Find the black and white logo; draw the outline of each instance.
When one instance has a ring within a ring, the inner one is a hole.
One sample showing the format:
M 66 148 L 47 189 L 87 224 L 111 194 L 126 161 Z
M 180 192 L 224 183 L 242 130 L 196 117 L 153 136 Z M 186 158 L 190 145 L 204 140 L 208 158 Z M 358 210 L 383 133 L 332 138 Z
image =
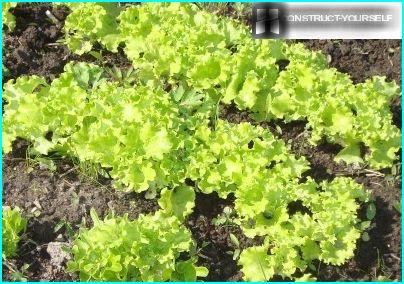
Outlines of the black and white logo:
M 283 36 L 285 32 L 286 26 L 286 22 L 283 13 L 282 4 L 276 3 L 254 3 L 253 7 L 252 16 L 252 32 L 254 38 L 279 38 Z
M 252 17 L 251 21 L 252 31 L 252 37 L 256 39 L 329 39 L 333 38 L 344 39 L 356 39 L 360 38 L 367 39 L 402 39 L 402 8 L 401 3 L 374 2 L 358 3 L 332 3 L 310 2 L 305 3 L 283 2 L 259 2 L 252 5 Z

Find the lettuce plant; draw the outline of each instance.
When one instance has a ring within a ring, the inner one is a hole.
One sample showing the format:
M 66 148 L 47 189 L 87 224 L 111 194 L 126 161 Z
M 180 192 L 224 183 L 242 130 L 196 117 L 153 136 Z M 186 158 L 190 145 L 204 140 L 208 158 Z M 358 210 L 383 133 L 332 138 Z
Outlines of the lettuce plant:
M 241 253 L 239 263 L 242 267 L 245 281 L 266 281 L 275 276 L 280 276 L 287 279 L 294 279 L 297 275 L 307 274 L 311 270 L 316 270 L 312 261 L 319 260 L 327 264 L 341 265 L 354 256 L 356 244 L 362 233 L 368 226 L 368 222 L 361 222 L 357 213 L 361 203 L 369 201 L 370 194 L 364 190 L 362 186 L 347 178 L 337 178 L 330 182 L 324 181 L 320 185 L 309 179 L 307 182 L 298 184 L 288 183 L 282 185 L 282 175 L 273 179 L 263 178 L 256 188 L 246 188 L 236 192 L 236 209 L 239 214 L 243 230 L 247 236 L 265 236 L 265 240 L 263 245 L 248 248 Z M 250 204 L 256 204 L 256 206 L 243 206 L 247 199 Z M 252 189 L 259 193 L 252 194 Z
M 190 178 L 196 182 L 198 188 L 204 193 L 210 193 L 216 190 L 221 198 L 226 198 L 229 193 L 235 193 L 238 188 L 242 185 L 249 182 L 254 183 L 258 176 L 262 175 L 263 172 L 268 175 L 273 172 L 281 172 L 286 177 L 298 177 L 303 172 L 308 169 L 308 162 L 303 158 L 297 159 L 289 153 L 283 141 L 274 138 L 272 134 L 267 130 L 258 126 L 253 126 L 248 123 L 232 124 L 222 120 L 218 120 L 216 127 L 212 130 L 206 126 L 201 125 L 196 129 L 195 136 L 195 145 L 189 159 L 188 174 Z
M 184 143 L 192 132 L 188 133 L 188 127 L 181 116 L 179 106 L 158 86 L 150 85 L 146 86 L 124 87 L 114 82 L 107 81 L 103 76 L 103 70 L 95 65 L 82 63 L 66 65 L 64 73 L 49 85 L 41 78 L 35 76 L 21 77 L 15 81 L 10 81 L 4 85 L 4 97 L 8 103 L 5 107 L 6 112 L 3 117 L 3 149 L 6 153 L 11 150 L 11 143 L 18 137 L 25 138 L 33 142 L 33 148 L 42 154 L 57 150 L 85 161 L 89 161 L 111 169 L 111 176 L 116 179 L 116 187 L 122 185 L 129 190 L 144 191 L 150 188 L 160 189 L 169 184 L 180 185 L 185 179 L 186 164 L 179 158 L 185 155 Z M 52 138 L 45 138 L 48 133 L 52 134 Z
M 3 259 L 9 258 L 15 256 L 17 251 L 17 247 L 20 240 L 20 234 L 24 232 L 26 229 L 27 224 L 27 220 L 23 217 L 18 207 L 13 208 L 5 207 L 2 213 L 3 214 L 2 219 L 2 226 L 3 234 L 2 232 L 3 246 L 3 250 L 2 255 Z
M 267 114 L 275 118 L 289 121 L 307 119 L 308 123 L 307 127 L 311 129 L 311 143 L 316 144 L 325 136 L 329 142 L 339 144 L 344 147 L 336 157 L 337 161 L 342 160 L 348 163 L 367 163 L 373 168 L 378 169 L 391 166 L 396 157 L 396 153 L 401 147 L 401 132 L 392 122 L 392 114 L 390 110 L 390 105 L 393 99 L 399 95 L 399 87 L 393 82 L 387 82 L 385 77 L 374 77 L 363 83 L 353 85 L 348 75 L 338 72 L 334 69 L 316 70 L 308 65 L 291 63 L 286 71 L 282 72 L 273 88 L 270 97 L 271 102 L 268 106 Z M 369 149 L 368 153 L 362 158 L 360 147 L 361 143 Z
M 385 78 L 376 76 L 364 83 L 354 85 L 348 76 L 327 67 L 326 57 L 319 52 L 307 50 L 302 44 L 287 44 L 281 41 L 271 40 L 255 40 L 251 38 L 249 29 L 244 25 L 225 18 L 218 17 L 200 9 L 194 4 L 164 3 L 150 3 L 139 5 L 135 5 L 123 10 L 113 21 L 117 26 L 119 31 L 108 32 L 116 41 L 123 44 L 126 55 L 138 70 L 139 79 L 143 82 L 157 81 L 161 84 L 169 84 L 175 94 L 179 89 L 193 95 L 196 102 L 205 99 L 214 105 L 222 102 L 226 104 L 235 103 L 240 110 L 249 109 L 257 121 L 280 119 L 287 121 L 308 120 L 307 129 L 311 131 L 310 142 L 316 145 L 322 138 L 326 138 L 329 142 L 341 145 L 344 149 L 336 156 L 336 161 L 344 161 L 348 163 L 366 164 L 375 169 L 390 167 L 396 158 L 396 153 L 401 146 L 401 134 L 399 129 L 392 124 L 392 116 L 389 106 L 393 99 L 400 95 L 398 86 L 393 82 L 386 82 Z M 92 34 L 73 22 L 75 33 L 89 36 Z M 86 16 L 89 21 L 98 21 L 97 13 Z M 103 45 L 105 35 L 99 36 L 93 38 Z M 360 153 L 363 144 L 368 150 L 365 156 Z M 66 19 L 69 27 L 70 19 Z M 211 117 L 217 114 L 213 111 Z
M 91 229 L 81 229 L 72 247 L 73 259 L 68 264 L 68 271 L 73 272 L 79 272 L 80 280 L 86 281 L 196 281 L 198 276 L 206 276 L 206 269 L 195 265 L 196 258 L 192 257 L 188 259 L 180 258 L 181 253 L 189 252 L 193 246 L 190 232 L 182 225 L 177 217 L 168 215 L 165 211 L 159 211 L 152 215 L 140 215 L 138 219 L 130 221 L 127 216 L 117 217 L 110 215 L 101 222 L 93 209 L 92 214 L 94 225 Z
M 13 31 L 15 27 L 16 24 L 15 17 L 13 14 L 11 14 L 9 10 L 17 6 L 17 3 L 15 2 L 4 2 L 6 3 L 2 3 L 2 19 L 3 27 L 6 25 L 9 31 Z
M 116 51 L 120 41 L 119 36 L 116 32 L 117 28 L 116 18 L 119 14 L 119 9 L 116 3 L 62 3 L 67 6 L 72 10 L 65 20 L 64 30 L 66 35 L 66 43 L 73 52 L 80 55 L 90 51 L 95 43 L 98 42 L 107 49 L 111 51 Z

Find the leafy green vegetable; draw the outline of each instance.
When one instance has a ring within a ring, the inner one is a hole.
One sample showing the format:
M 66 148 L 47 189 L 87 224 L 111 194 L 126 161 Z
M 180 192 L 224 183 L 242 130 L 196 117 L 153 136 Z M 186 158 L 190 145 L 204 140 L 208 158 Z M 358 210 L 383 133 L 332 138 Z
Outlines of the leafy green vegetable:
M 20 240 L 20 234 L 24 232 L 26 228 L 27 224 L 27 220 L 23 217 L 18 206 L 13 209 L 7 207 L 3 208 L 2 227 L 3 232 L 2 236 L 3 242 L 3 250 L 2 255 L 3 259 L 9 258 L 15 256 L 17 251 L 17 247 Z
M 348 163 L 362 163 L 367 162 L 372 167 L 376 169 L 391 167 L 393 162 L 396 158 L 395 154 L 401 146 L 401 134 L 399 129 L 392 124 L 392 115 L 390 109 L 390 102 L 399 95 L 399 87 L 393 82 L 387 82 L 385 77 L 374 77 L 361 84 L 354 85 L 346 74 L 340 73 L 333 69 L 316 70 L 308 65 L 291 63 L 286 71 L 282 71 L 273 89 L 272 102 L 269 106 L 268 112 L 275 117 L 284 119 L 288 121 L 304 119 L 308 120 L 308 128 L 312 128 L 311 137 L 311 143 L 316 144 L 325 136 L 329 142 L 339 144 L 344 147 L 336 157 L 337 161 L 342 160 Z M 370 151 L 362 158 L 360 144 L 365 145 Z
M 176 216 L 179 220 L 183 220 L 185 216 L 191 214 L 194 206 L 195 194 L 194 189 L 190 187 L 186 186 L 182 186 L 172 189 L 174 190 L 169 190 L 166 188 L 161 191 L 161 196 L 158 202 L 161 208 L 168 214 Z
M 101 68 L 90 64 L 67 64 L 63 73 L 49 85 L 41 78 L 35 76 L 21 77 L 4 85 L 4 98 L 8 101 L 3 118 L 3 151 L 7 154 L 11 149 L 11 144 L 18 136 L 32 141 L 35 150 L 42 154 L 46 154 L 51 150 L 57 150 L 79 158 L 82 161 L 89 161 L 111 169 L 110 175 L 115 178 L 117 187 L 121 184 L 129 190 L 144 191 L 151 187 L 160 189 L 169 184 L 181 185 L 185 178 L 186 164 L 176 160 L 185 155 L 184 142 L 191 133 L 180 114 L 179 106 L 172 101 L 169 95 L 157 86 L 121 86 L 117 83 L 106 81 Z M 51 139 L 45 137 L 48 133 L 52 133 Z
M 68 270 L 72 272 L 79 272 L 81 281 L 166 281 L 170 280 L 185 281 L 195 281 L 198 276 L 206 276 L 206 269 L 195 266 L 195 259 L 179 260 L 180 253 L 189 251 L 192 245 L 191 234 L 187 229 L 182 226 L 177 218 L 165 216 L 161 210 L 152 215 L 140 215 L 138 219 L 130 221 L 126 215 L 122 217 L 108 216 L 103 221 L 98 219 L 96 212 L 92 211 L 94 226 L 90 229 L 81 229 L 72 247 L 73 259 L 68 264 Z
M 360 237 L 365 228 L 361 227 L 357 212 L 359 208 L 359 202 L 368 202 L 370 194 L 363 190 L 362 186 L 347 178 L 337 178 L 330 182 L 324 181 L 319 185 L 310 179 L 303 184 L 283 183 L 280 175 L 273 179 L 262 179 L 261 183 L 253 189 L 247 188 L 236 192 L 236 208 L 240 216 L 243 230 L 247 236 L 252 237 L 257 235 L 265 236 L 265 243 L 261 246 L 248 248 L 241 253 L 239 262 L 242 266 L 245 281 L 265 281 L 277 275 L 286 278 L 293 279 L 296 272 L 305 273 L 307 269 L 311 269 L 313 260 L 319 260 L 325 263 L 335 265 L 341 265 L 354 256 L 357 241 Z M 291 204 L 297 205 L 299 201 L 301 205 L 296 212 L 290 211 Z M 257 206 L 242 206 L 247 201 Z M 250 193 L 254 190 L 254 194 Z
M 188 169 L 188 174 L 190 178 L 196 182 L 199 189 L 204 193 L 210 193 L 216 190 L 221 198 L 226 198 L 229 193 L 234 193 L 241 186 L 248 183 L 255 184 L 257 177 L 264 173 L 277 172 L 282 171 L 285 176 L 298 176 L 309 167 L 307 163 L 303 158 L 296 160 L 294 156 L 289 154 L 287 148 L 281 140 L 276 140 L 270 132 L 260 127 L 253 126 L 248 123 L 242 123 L 234 125 L 219 119 L 215 130 L 212 130 L 205 125 L 201 125 L 196 129 L 195 136 L 195 145 L 191 154 Z M 276 163 L 273 169 L 268 169 L 271 163 Z
M 116 18 L 117 12 L 108 12 L 110 8 L 94 3 L 77 6 L 78 15 L 87 8 L 86 20 L 95 23 L 100 22 L 97 10 L 103 10 L 102 15 L 106 15 L 114 28 L 109 29 L 100 24 L 93 24 L 103 31 L 100 35 L 83 26 L 86 22 L 77 23 L 67 18 L 67 26 L 75 27 L 72 39 L 77 34 L 80 39 L 90 37 L 91 41 L 79 40 L 80 44 L 89 46 L 86 50 L 92 49 L 90 42 L 97 41 L 114 52 L 117 48 L 110 48 L 104 43 L 106 34 L 115 39 L 114 46 L 122 42 L 127 56 L 138 70 L 139 79 L 143 82 L 155 81 L 171 85 L 174 95 L 179 101 L 183 96 L 185 105 L 196 107 L 205 97 L 215 106 L 221 101 L 226 104 L 234 102 L 240 110 L 249 109 L 256 120 L 283 119 L 287 121 L 308 120 L 307 128 L 311 130 L 311 143 L 316 144 L 324 137 L 330 142 L 344 147 L 336 157 L 336 161 L 344 161 L 348 163 L 369 164 L 372 168 L 379 169 L 391 166 L 401 145 L 401 132 L 392 122 L 392 116 L 389 106 L 392 100 L 400 95 L 398 86 L 393 82 L 386 82 L 386 78 L 376 76 L 361 84 L 353 84 L 348 75 L 338 72 L 332 68 L 328 68 L 325 56 L 321 53 L 308 50 L 301 44 L 288 45 L 284 42 L 275 40 L 252 40 L 248 27 L 227 18 L 218 17 L 201 10 L 195 4 L 171 3 L 149 3 L 131 6 L 123 10 Z M 370 150 L 363 156 L 360 149 L 362 144 Z M 95 13 L 88 5 L 96 6 Z M 211 119 L 216 113 L 210 112 Z
M 73 248 L 74 259 L 69 263 L 69 270 L 79 272 L 82 280 L 107 281 L 194 281 L 207 275 L 207 268 L 195 267 L 196 259 L 190 233 L 181 224 L 194 208 L 195 190 L 206 194 L 216 192 L 222 198 L 234 195 L 234 212 L 226 212 L 213 221 L 217 226 L 229 223 L 239 224 L 247 237 L 263 236 L 264 244 L 240 251 L 237 238 L 229 236 L 236 247 L 232 257 L 239 260 L 246 281 L 268 281 L 277 276 L 298 281 L 310 280 L 314 261 L 340 266 L 353 256 L 358 238 L 368 239 L 367 232 L 377 211 L 369 207 L 366 221 L 361 221 L 357 215 L 360 204 L 369 201 L 369 193 L 351 179 L 342 178 L 316 183 L 309 177 L 302 179 L 303 173 L 311 166 L 304 157 L 296 158 L 282 140 L 277 139 L 265 128 L 248 123 L 232 124 L 218 118 L 220 104 L 234 104 L 239 110 L 248 110 L 255 121 L 269 121 L 279 119 L 286 121 L 306 120 L 311 143 L 315 145 L 324 139 L 343 147 L 335 161 L 362 164 L 378 169 L 391 166 L 401 145 L 401 131 L 393 124 L 389 104 L 400 94 L 398 86 L 382 77 L 374 77 L 361 84 L 353 84 L 349 76 L 328 67 L 324 54 L 308 50 L 301 44 L 288 44 L 278 40 L 253 40 L 247 26 L 202 11 L 194 4 L 166 3 L 152 3 L 123 7 L 112 3 L 70 3 L 71 13 L 65 22 L 66 42 L 71 50 L 79 55 L 88 52 L 100 59 L 103 53 L 91 49 L 97 44 L 115 53 L 120 45 L 134 66 L 126 75 L 118 69 L 106 69 L 87 63 L 67 64 L 63 73 L 50 83 L 38 76 L 23 76 L 4 84 L 3 152 L 10 152 L 14 140 L 20 137 L 31 141 L 34 154 L 46 154 L 55 151 L 91 165 L 113 178 L 115 187 L 127 191 L 145 192 L 148 199 L 159 195 L 160 212 L 131 221 L 126 217 L 109 216 L 103 222 L 92 212 L 94 228 L 81 230 Z M 195 183 L 195 188 L 184 185 L 186 181 Z M 183 258 L 187 251 L 192 256 Z
M 16 24 L 15 17 L 13 14 L 11 14 L 9 10 L 17 6 L 17 3 L 15 2 L 5 2 L 3 3 L 2 4 L 2 19 L 3 27 L 6 26 L 7 26 L 9 31 L 13 31 L 15 27 Z
M 265 254 L 261 260 L 249 259 L 251 248 L 234 254 L 235 260 L 239 254 L 246 280 L 265 280 L 277 275 L 290 278 L 298 271 L 305 273 L 314 260 L 336 265 L 340 265 L 353 256 L 357 240 L 368 227 L 361 223 L 356 214 L 360 202 L 367 202 L 368 194 L 351 179 L 341 178 L 317 184 L 310 179 L 301 183 L 302 174 L 310 167 L 305 158 L 294 158 L 283 141 L 276 139 L 267 129 L 247 123 L 233 124 L 218 119 L 213 127 L 208 120 L 211 104 L 204 102 L 194 113 L 153 81 L 135 86 L 124 85 L 106 79 L 102 68 L 91 64 L 67 64 L 64 73 L 50 84 L 37 76 L 23 77 L 5 84 L 4 95 L 7 102 L 3 121 L 4 151 L 10 151 L 12 143 L 18 136 L 32 141 L 34 150 L 44 154 L 50 151 L 58 151 L 87 162 L 102 165 L 113 178 L 117 188 L 125 190 L 160 192 L 161 196 L 159 203 L 162 209 L 155 217 L 141 217 L 137 223 L 144 219 L 151 223 L 162 224 L 180 223 L 193 209 L 195 196 L 194 189 L 183 184 L 187 178 L 195 182 L 197 189 L 204 193 L 216 192 L 224 198 L 233 193 L 235 197 L 236 224 L 240 224 L 245 234 L 250 237 L 265 236 L 267 242 L 261 249 Z M 115 243 L 111 244 L 111 253 L 95 273 L 92 267 L 94 260 L 87 257 L 88 245 L 77 241 L 75 255 L 76 259 L 70 267 L 72 271 L 80 271 L 83 280 L 117 280 L 134 279 L 145 280 L 194 279 L 205 272 L 192 267 L 194 260 L 180 265 L 173 261 L 177 256 L 170 258 L 170 264 L 164 263 L 169 271 L 167 275 L 158 273 L 162 268 L 148 266 L 151 271 L 143 272 L 140 262 L 133 270 L 122 258 L 131 251 L 125 242 L 132 223 L 123 217 L 104 221 L 108 230 L 120 235 L 108 238 L 108 242 L 120 239 L 119 249 L 115 250 Z M 300 202 L 312 214 L 290 213 L 288 207 L 295 202 Z M 93 239 L 92 232 L 98 232 L 97 224 L 101 224 L 93 214 L 96 227 L 83 233 L 86 243 Z M 95 249 L 100 256 L 109 244 L 101 243 Z M 264 266 L 265 276 L 255 273 Z M 152 262 L 150 258 L 144 258 L 145 263 Z M 175 226 L 173 232 L 182 231 Z
M 116 34 L 117 26 L 116 18 L 120 11 L 116 3 L 63 3 L 69 6 L 72 11 L 66 18 L 64 28 L 66 36 L 66 43 L 73 52 L 80 55 L 90 51 L 97 41 L 103 45 L 106 49 L 116 52 L 120 42 L 119 34 Z

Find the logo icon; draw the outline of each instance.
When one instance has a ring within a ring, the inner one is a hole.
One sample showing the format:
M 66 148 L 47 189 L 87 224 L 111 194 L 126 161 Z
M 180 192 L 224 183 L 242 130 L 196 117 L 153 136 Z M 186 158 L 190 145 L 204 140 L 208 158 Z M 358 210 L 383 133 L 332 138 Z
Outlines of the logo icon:
M 280 38 L 284 34 L 286 23 L 283 16 L 283 12 L 281 4 L 275 3 L 256 3 L 253 5 L 252 18 L 253 16 L 252 27 L 253 38 Z

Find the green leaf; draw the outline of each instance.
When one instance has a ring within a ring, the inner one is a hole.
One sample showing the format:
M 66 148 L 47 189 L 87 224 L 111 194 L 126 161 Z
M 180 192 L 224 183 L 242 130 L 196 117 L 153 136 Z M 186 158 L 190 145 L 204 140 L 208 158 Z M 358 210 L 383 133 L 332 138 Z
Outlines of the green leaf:
M 230 239 L 232 242 L 236 247 L 240 247 L 240 244 L 238 239 L 234 234 L 230 233 L 229 235 Z
M 3 259 L 5 259 L 16 256 L 18 244 L 20 240 L 20 235 L 26 230 L 27 224 L 27 219 L 25 219 L 21 213 L 21 210 L 16 206 L 13 210 L 9 207 L 3 207 L 2 225 L 3 253 L 2 252 Z
M 361 228 L 361 230 L 365 230 L 370 228 L 371 222 L 372 221 L 363 221 L 360 226 Z
M 179 102 L 182 98 L 185 93 L 185 90 L 183 86 L 181 85 L 172 93 L 175 101 Z
M 91 208 L 90 211 L 90 215 L 93 222 L 96 227 L 98 225 L 101 224 L 101 222 L 95 209 L 93 208 Z
M 176 271 L 178 274 L 181 281 L 193 282 L 196 281 L 197 275 L 196 269 L 192 262 L 187 261 L 185 262 L 180 262 L 177 264 Z
M 2 18 L 3 28 L 4 26 L 4 25 L 8 27 L 9 31 L 13 31 L 15 27 L 16 23 L 15 16 L 12 14 L 11 14 L 9 10 L 17 6 L 17 3 L 13 2 L 2 3 Z
M 364 242 L 368 242 L 370 239 L 369 234 L 366 232 L 365 231 L 362 235 L 362 239 Z
M 65 220 L 61 220 L 55 225 L 54 230 L 55 234 L 56 233 L 62 229 L 65 224 Z
M 196 267 L 196 273 L 197 277 L 207 277 L 209 273 L 209 270 L 205 267 L 201 266 L 197 266 L 199 267 Z
M 366 216 L 368 220 L 373 220 L 376 214 L 376 207 L 374 203 L 370 203 L 370 205 L 369 203 L 366 209 Z
M 402 210 L 401 211 L 402 205 L 401 201 L 398 201 L 393 204 L 393 208 L 400 214 L 401 214 Z
M 240 253 L 240 249 L 235 249 L 233 255 L 233 260 L 237 260 L 239 257 Z
M 335 157 L 335 161 L 339 162 L 339 161 L 343 160 L 344 161 L 348 164 L 357 163 L 363 163 L 363 159 L 361 157 L 360 148 L 359 144 L 350 144 L 340 151 Z
M 275 271 L 269 258 L 267 255 L 267 247 L 252 247 L 244 250 L 240 255 L 239 262 L 242 266 L 241 270 L 244 275 L 244 279 L 247 281 L 267 281 L 272 278 L 275 273 Z
M 170 190 L 166 188 L 161 191 L 161 196 L 158 202 L 161 208 L 164 209 L 167 214 L 171 214 L 182 220 L 191 213 L 194 206 L 195 197 L 195 193 L 193 188 L 188 186 L 181 186 L 174 189 L 175 190 Z
M 257 98 L 257 94 L 260 90 L 260 81 L 257 74 L 254 71 L 250 71 L 247 75 L 244 82 L 239 95 L 235 100 L 236 103 L 246 108 L 251 108 L 255 105 Z

